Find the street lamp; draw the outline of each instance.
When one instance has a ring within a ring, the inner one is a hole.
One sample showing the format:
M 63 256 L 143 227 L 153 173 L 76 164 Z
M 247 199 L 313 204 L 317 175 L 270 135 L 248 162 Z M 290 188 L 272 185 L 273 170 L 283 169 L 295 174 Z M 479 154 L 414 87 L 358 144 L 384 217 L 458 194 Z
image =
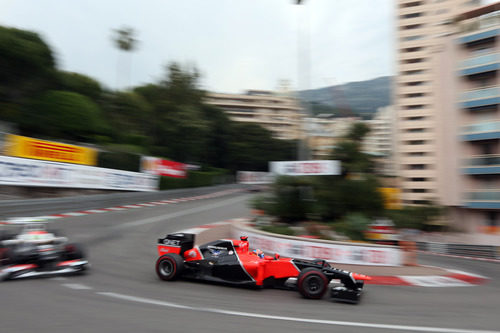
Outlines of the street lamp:
M 309 22 L 305 12 L 300 10 L 297 14 L 297 61 L 298 91 L 300 92 L 301 89 L 305 91 L 309 89 L 310 83 L 310 72 L 309 45 Z M 306 124 L 302 123 L 302 128 L 304 135 L 304 137 L 298 140 L 297 153 L 297 160 L 310 160 L 309 141 L 309 130 L 307 120 L 311 115 L 309 102 L 305 100 L 302 103 L 305 113 Z M 299 5 L 303 5 L 306 0 L 295 0 L 294 4 Z

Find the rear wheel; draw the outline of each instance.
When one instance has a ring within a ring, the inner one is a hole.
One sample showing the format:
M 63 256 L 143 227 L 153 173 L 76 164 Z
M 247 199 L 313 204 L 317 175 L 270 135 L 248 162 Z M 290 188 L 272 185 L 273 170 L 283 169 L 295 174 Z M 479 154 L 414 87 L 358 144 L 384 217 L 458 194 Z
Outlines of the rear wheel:
M 299 292 L 303 297 L 311 299 L 319 299 L 323 297 L 327 290 L 328 284 L 328 280 L 324 273 L 318 269 L 312 268 L 306 268 L 299 274 L 297 282 L 297 287 Z
M 163 280 L 168 281 L 176 280 L 182 273 L 184 266 L 184 260 L 180 255 L 171 253 L 172 254 L 167 254 L 162 256 L 157 260 L 156 265 L 156 272 L 159 278 Z

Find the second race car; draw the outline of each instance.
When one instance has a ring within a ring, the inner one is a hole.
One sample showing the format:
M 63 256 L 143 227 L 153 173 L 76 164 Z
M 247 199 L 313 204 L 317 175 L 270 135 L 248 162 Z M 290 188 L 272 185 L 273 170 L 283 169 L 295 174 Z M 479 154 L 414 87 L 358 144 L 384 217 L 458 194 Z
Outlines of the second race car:
M 357 303 L 360 299 L 365 281 L 372 279 L 368 276 L 350 272 L 332 267 L 325 260 L 306 260 L 287 258 L 282 258 L 277 254 L 271 257 L 258 250 L 250 251 L 248 238 L 243 236 L 239 239 L 223 239 L 210 242 L 200 246 L 194 246 L 195 235 L 187 233 L 174 233 L 158 240 L 157 248 L 159 256 L 156 262 L 156 272 L 159 278 L 166 281 L 176 280 L 181 277 L 230 284 L 257 287 L 271 287 L 298 290 L 303 297 L 311 299 L 321 299 L 330 288 L 330 296 L 335 300 L 344 302 Z M 332 285 L 333 280 L 338 283 Z
M 88 267 L 88 262 L 85 258 L 82 248 L 77 244 L 68 242 L 67 237 L 59 236 L 46 229 L 44 221 L 29 219 L 0 222 L 2 229 L 0 233 L 0 280 L 8 280 L 32 277 L 38 277 L 80 273 L 85 271 Z

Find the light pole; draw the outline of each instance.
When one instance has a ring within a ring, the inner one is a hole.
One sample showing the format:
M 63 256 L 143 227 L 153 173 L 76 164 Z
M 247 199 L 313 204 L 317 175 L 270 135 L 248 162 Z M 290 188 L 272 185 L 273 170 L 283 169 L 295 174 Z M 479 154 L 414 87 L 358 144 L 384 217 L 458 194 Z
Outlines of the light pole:
M 307 91 L 310 87 L 310 71 L 309 36 L 309 18 L 305 10 L 304 0 L 295 0 L 294 4 L 303 7 L 298 9 L 297 18 L 297 75 L 298 79 L 297 83 L 299 93 L 300 90 Z M 304 108 L 306 121 L 305 124 L 302 116 L 301 123 L 303 137 L 298 140 L 297 151 L 297 160 L 310 160 L 309 137 L 309 130 L 307 120 L 311 116 L 310 103 L 305 100 L 301 102 Z M 300 94 L 299 96 L 299 103 L 300 101 Z

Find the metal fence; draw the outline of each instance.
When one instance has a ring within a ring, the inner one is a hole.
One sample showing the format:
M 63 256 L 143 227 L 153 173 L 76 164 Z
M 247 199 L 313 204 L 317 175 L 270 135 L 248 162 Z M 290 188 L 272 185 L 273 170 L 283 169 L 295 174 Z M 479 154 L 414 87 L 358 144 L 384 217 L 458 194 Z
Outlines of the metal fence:
M 423 242 L 417 242 L 418 251 L 419 250 L 439 254 L 459 256 L 464 257 L 468 257 L 486 259 L 500 259 L 500 246 L 482 245 L 476 245 L 445 243 Z

